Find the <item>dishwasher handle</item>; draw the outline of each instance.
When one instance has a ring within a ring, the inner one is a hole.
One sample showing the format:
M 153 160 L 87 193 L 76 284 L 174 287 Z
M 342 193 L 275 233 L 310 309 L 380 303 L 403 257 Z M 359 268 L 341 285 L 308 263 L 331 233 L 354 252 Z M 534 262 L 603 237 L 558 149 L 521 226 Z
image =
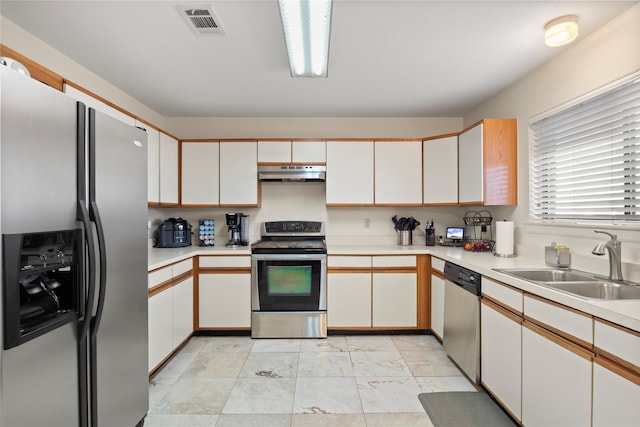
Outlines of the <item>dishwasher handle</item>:
M 481 274 L 452 263 L 445 262 L 444 273 L 445 280 L 463 288 L 465 290 L 475 295 L 480 296 L 481 292 Z

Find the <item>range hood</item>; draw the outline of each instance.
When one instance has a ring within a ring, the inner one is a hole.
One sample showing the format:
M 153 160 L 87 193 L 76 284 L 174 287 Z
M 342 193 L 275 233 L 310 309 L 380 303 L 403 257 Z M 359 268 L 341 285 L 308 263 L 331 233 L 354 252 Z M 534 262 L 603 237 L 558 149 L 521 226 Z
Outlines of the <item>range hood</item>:
M 275 181 L 283 182 L 295 181 L 299 182 L 303 181 L 318 182 L 324 182 L 326 173 L 326 165 L 258 165 L 258 177 L 260 181 L 274 182 Z

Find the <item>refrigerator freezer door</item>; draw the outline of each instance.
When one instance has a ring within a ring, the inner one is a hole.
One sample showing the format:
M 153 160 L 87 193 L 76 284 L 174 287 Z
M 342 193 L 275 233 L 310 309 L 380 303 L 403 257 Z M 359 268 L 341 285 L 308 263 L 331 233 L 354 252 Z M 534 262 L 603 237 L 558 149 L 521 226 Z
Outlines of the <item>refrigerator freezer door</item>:
M 3 233 L 18 233 L 76 229 L 76 102 L 43 84 L 0 66 L 1 98 L 1 217 Z M 2 395 L 0 412 L 5 426 L 49 427 L 54 426 L 66 427 L 78 425 L 78 392 L 76 325 L 74 321 L 24 344 L 3 352 L 1 360 Z
M 101 219 L 104 243 L 106 267 L 100 266 L 106 274 L 106 283 L 102 289 L 104 293 L 104 303 L 100 318 L 93 322 L 99 326 L 94 341 L 95 376 L 93 386 L 97 392 L 94 403 L 93 424 L 101 427 L 134 426 L 145 417 L 148 409 L 148 328 L 147 301 L 148 297 L 147 278 L 147 150 L 146 132 L 89 109 L 89 159 L 89 201 L 94 201 Z

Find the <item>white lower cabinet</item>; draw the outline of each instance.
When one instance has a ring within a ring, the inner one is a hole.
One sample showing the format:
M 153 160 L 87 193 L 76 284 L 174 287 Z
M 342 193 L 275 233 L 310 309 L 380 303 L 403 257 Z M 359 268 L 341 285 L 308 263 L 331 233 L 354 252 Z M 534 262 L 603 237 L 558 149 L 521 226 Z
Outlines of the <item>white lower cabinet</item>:
M 522 423 L 528 427 L 552 427 L 591 426 L 592 362 L 587 351 L 561 338 L 525 322 L 522 335 Z
M 372 326 L 377 327 L 417 327 L 417 277 L 416 273 L 373 273 L 372 278 Z
M 327 317 L 328 327 L 371 327 L 371 273 L 330 273 L 327 279 Z
M 522 380 L 521 376 L 522 368 L 522 319 L 487 299 L 483 299 L 481 306 L 481 368 L 482 384 L 495 396 L 514 418 L 521 421 L 522 387 Z
M 186 338 L 190 336 L 193 330 L 193 278 L 191 277 L 174 286 L 172 290 L 172 345 L 174 349 L 181 344 Z
M 622 371 L 616 368 L 615 364 L 606 361 L 602 363 L 594 362 L 593 377 L 593 427 L 636 427 L 640 425 L 640 374 Z
M 199 278 L 199 328 L 251 328 L 251 273 L 200 273 Z
M 341 328 L 392 328 L 396 327 L 407 328 L 417 328 L 417 273 L 410 271 L 416 269 L 416 256 L 328 256 L 327 293 L 327 309 L 328 327 Z
M 443 336 L 444 320 L 444 279 L 439 276 L 431 274 L 431 328 L 433 333 L 442 340 Z
M 172 343 L 172 316 L 171 316 L 173 301 L 172 295 L 174 295 L 171 288 L 148 298 L 148 334 L 149 356 L 149 371 L 152 371 L 173 350 Z

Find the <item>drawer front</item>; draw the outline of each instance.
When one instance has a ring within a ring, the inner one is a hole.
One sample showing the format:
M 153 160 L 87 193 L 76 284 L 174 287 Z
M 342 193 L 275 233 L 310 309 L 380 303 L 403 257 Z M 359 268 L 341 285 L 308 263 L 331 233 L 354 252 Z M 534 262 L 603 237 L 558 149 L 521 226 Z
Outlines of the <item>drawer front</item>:
M 168 266 L 154 271 L 148 274 L 148 288 L 151 288 L 169 280 L 171 280 L 173 276 L 172 273 L 172 266 Z
M 251 256 L 199 256 L 199 268 L 251 268 Z
M 433 257 L 431 257 L 431 266 L 433 270 L 436 270 L 442 273 L 444 272 L 444 267 L 445 261 L 441 259 Z
M 372 267 L 416 267 L 416 256 L 373 256 L 372 259 Z
M 481 286 L 483 295 L 487 296 L 521 314 L 523 310 L 523 294 L 522 292 L 494 281 L 483 276 Z
M 524 316 L 536 320 L 554 329 L 558 332 L 574 337 L 588 344 L 593 344 L 593 321 L 591 317 L 538 299 L 524 295 Z
M 371 268 L 371 256 L 328 256 L 327 265 L 329 267 L 344 267 L 367 268 Z
M 193 262 L 191 258 L 190 259 L 179 262 L 173 265 L 173 277 L 176 277 L 191 270 L 192 270 Z
M 640 369 L 640 333 L 635 333 L 631 331 L 627 331 L 620 327 L 616 327 L 612 325 L 596 320 L 594 323 L 594 343 L 595 347 L 622 359 L 634 365 Z

